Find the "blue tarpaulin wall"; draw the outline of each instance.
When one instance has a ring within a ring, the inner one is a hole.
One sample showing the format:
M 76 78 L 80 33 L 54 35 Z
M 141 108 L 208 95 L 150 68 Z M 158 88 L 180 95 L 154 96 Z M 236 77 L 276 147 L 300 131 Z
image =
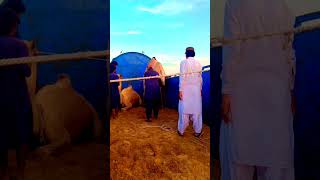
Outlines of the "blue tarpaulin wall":
M 210 99 L 211 101 L 210 88 L 210 71 L 207 71 L 202 74 L 203 81 L 202 94 L 203 92 L 202 103 L 203 119 L 204 123 L 209 124 L 213 121 L 211 119 L 212 117 L 211 109 L 211 104 Z M 179 89 L 179 77 L 173 77 L 175 78 L 170 78 L 166 80 L 166 95 L 165 102 L 166 107 L 176 109 L 178 109 L 179 97 L 178 99 Z
M 81 51 L 90 51 L 105 50 L 108 48 L 109 34 L 109 3 L 105 0 L 56 0 L 52 1 L 32 0 L 24 0 L 28 10 L 22 19 L 20 32 L 22 39 L 31 40 L 35 40 L 40 51 L 52 53 L 69 53 Z M 101 118 L 105 118 L 106 113 L 107 91 L 107 63 L 104 61 L 90 60 L 84 60 L 80 61 L 75 61 L 48 63 L 38 64 L 37 89 L 55 82 L 59 73 L 67 73 L 71 78 L 74 88 L 86 98 L 97 110 Z
M 319 133 L 320 129 L 320 43 L 320 28 L 314 31 L 301 33 L 295 36 L 294 45 L 296 52 L 296 70 L 295 91 L 297 110 L 295 120 L 295 137 L 296 169 L 299 175 L 304 172 L 302 170 L 304 168 L 311 169 L 308 167 L 313 167 L 318 164 L 320 157 L 319 153 L 320 149 Z M 303 16 L 297 17 L 295 26 L 297 27 L 301 26 L 303 22 L 320 19 L 320 10 L 319 12 L 308 14 Z
M 128 78 L 143 77 L 148 64 L 151 59 L 151 58 L 143 54 L 136 52 L 129 52 L 122 54 L 112 60 L 118 63 L 117 69 L 117 73 L 122 75 L 124 79 L 125 78 Z M 132 84 L 133 89 L 142 97 L 143 95 L 143 81 L 132 81 L 128 82 L 123 82 L 121 87 L 125 88 Z
M 211 157 L 213 159 L 219 159 L 219 136 L 220 132 L 221 116 L 221 101 L 222 96 L 221 92 L 222 82 L 220 76 L 222 69 L 222 47 L 219 47 L 215 48 L 211 48 L 210 51 L 210 62 L 212 70 L 211 73 L 211 98 L 212 110 L 211 108 L 212 116 L 211 131 L 211 137 L 213 137 L 211 141 L 211 148 L 213 151 L 213 153 Z M 211 170 L 213 170 L 212 167 Z
M 296 114 L 294 123 L 295 131 L 295 165 L 297 174 L 301 174 L 306 173 L 310 175 L 310 172 L 308 172 L 311 168 L 315 168 L 320 160 L 320 143 L 318 134 L 320 129 L 320 48 L 319 44 L 320 40 L 320 29 L 309 32 L 306 32 L 295 35 L 294 46 L 296 57 L 296 69 L 295 90 L 296 104 Z M 218 158 L 219 131 L 221 120 L 220 112 L 221 100 L 221 82 L 220 75 L 222 68 L 222 47 L 211 48 L 212 82 L 212 108 L 214 124 L 212 135 L 214 136 L 212 144 L 213 146 L 214 154 L 213 158 Z M 302 23 L 320 18 L 320 12 L 317 12 L 301 16 L 296 18 L 296 27 L 301 26 Z

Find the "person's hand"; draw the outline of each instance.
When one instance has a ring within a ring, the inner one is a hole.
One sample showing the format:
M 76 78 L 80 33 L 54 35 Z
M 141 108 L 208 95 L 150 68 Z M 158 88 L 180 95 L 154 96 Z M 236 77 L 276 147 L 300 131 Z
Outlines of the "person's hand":
M 182 91 L 179 91 L 179 100 L 182 100 L 183 98 Z
M 222 113 L 221 111 L 222 115 L 223 121 L 227 124 L 231 122 L 231 99 L 230 95 L 223 95 L 222 98 Z

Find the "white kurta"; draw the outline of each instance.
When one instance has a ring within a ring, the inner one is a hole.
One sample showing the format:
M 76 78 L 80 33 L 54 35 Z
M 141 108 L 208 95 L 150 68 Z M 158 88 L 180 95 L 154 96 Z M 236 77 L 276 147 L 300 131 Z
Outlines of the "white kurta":
M 258 40 L 249 40 L 232 45 L 223 46 L 223 67 L 222 78 L 223 86 L 222 90 L 224 94 L 231 94 L 231 107 L 232 123 L 227 125 L 222 122 L 221 131 L 221 145 L 220 150 L 222 161 L 222 173 L 223 179 L 231 179 L 226 176 L 227 171 L 232 174 L 235 169 L 230 169 L 234 163 L 253 166 L 257 166 L 277 168 L 288 168 L 293 169 L 293 119 L 290 107 L 290 89 L 292 86 L 292 68 L 291 63 L 293 52 L 291 43 L 287 41 L 287 35 L 279 36 L 269 37 Z M 226 2 L 225 20 L 225 38 L 234 38 L 240 36 L 254 35 L 259 33 L 282 32 L 293 28 L 294 21 L 294 17 L 290 12 L 284 0 L 230 0 Z
M 182 61 L 180 65 L 180 73 L 184 74 L 185 73 L 193 73 L 191 74 L 180 75 L 179 84 L 179 89 L 182 93 L 183 99 L 179 101 L 179 116 L 178 129 L 182 134 L 188 126 L 190 120 L 192 120 L 194 129 L 196 133 L 200 133 L 202 129 L 202 98 L 201 94 L 202 86 L 202 72 L 201 74 L 202 67 L 199 61 L 198 61 L 193 58 L 189 57 L 188 59 Z

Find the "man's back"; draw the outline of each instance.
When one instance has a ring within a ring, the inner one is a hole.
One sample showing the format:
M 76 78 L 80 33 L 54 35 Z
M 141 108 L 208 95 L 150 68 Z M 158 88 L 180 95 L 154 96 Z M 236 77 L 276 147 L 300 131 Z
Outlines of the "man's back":
M 181 74 L 180 79 L 181 83 L 186 84 L 198 84 L 202 82 L 202 78 L 201 73 L 202 67 L 199 61 L 198 61 L 193 58 L 189 57 L 188 59 L 182 61 L 180 65 L 180 73 L 182 73 L 182 76 Z
M 28 95 L 28 92 L 25 77 L 30 76 L 31 72 L 29 66 L 24 64 L 25 65 L 17 65 L 0 67 L 0 82 L 1 86 L 0 90 L 0 94 L 3 98 L 2 97 L 2 101 L 16 101 L 12 98 L 16 98 L 20 99 L 24 96 L 25 99 Z M 17 39 L 9 37 L 0 37 L 0 59 L 2 59 L 24 57 L 28 56 L 28 50 L 25 44 L 21 41 Z
M 145 98 L 148 99 L 159 99 L 160 97 L 160 86 L 159 79 L 157 78 L 153 79 L 151 79 L 145 80 Z M 156 76 L 160 75 L 155 71 L 153 69 L 149 69 L 146 73 L 145 71 L 145 77 Z
M 226 6 L 226 10 L 228 13 L 225 18 L 225 37 L 230 38 L 243 37 L 261 34 L 280 32 L 284 32 L 293 29 L 294 17 L 287 6 L 285 0 L 240 0 L 242 1 L 234 0 L 229 0 Z M 230 58 L 233 54 L 233 57 L 229 59 L 237 65 L 234 68 L 234 74 L 237 70 L 237 76 L 253 76 L 257 73 L 263 72 L 275 74 L 284 78 L 286 78 L 288 72 L 282 68 L 288 67 L 289 56 L 292 50 L 291 47 L 283 48 L 288 45 L 287 37 L 284 34 L 271 37 L 267 37 L 260 39 L 256 39 L 239 42 L 233 46 L 231 50 L 228 47 L 223 50 Z M 224 58 L 228 62 L 228 58 Z
M 114 82 L 112 83 L 111 84 L 111 92 L 113 96 L 119 96 L 120 94 L 118 87 L 119 86 L 119 82 Z M 115 73 L 110 73 L 110 80 L 118 80 L 119 78 L 119 76 Z
M 0 37 L 0 49 L 1 47 L 0 53 L 0 57 L 1 59 L 6 58 L 14 58 L 24 56 L 28 56 L 28 49 L 25 43 L 13 37 Z
M 233 10 L 235 16 L 240 24 L 241 29 L 240 30 L 241 35 L 247 35 L 248 33 L 252 34 L 259 33 L 276 32 L 280 32 L 288 30 L 288 28 L 292 28 L 293 15 L 284 0 L 240 0 L 242 1 L 236 0 L 229 0 L 227 4 L 231 10 Z

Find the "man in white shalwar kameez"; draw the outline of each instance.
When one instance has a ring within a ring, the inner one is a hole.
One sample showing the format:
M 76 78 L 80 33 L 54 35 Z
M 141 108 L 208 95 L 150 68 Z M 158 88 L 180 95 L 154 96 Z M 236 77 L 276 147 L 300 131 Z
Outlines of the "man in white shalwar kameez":
M 285 34 L 276 36 L 244 41 L 239 41 L 235 44 L 223 46 L 223 61 L 222 80 L 223 84 L 222 88 L 223 100 L 222 107 L 223 121 L 221 125 L 220 140 L 220 152 L 222 175 L 222 180 L 252 180 L 256 169 L 258 179 L 269 180 L 294 180 L 293 147 L 293 116 L 291 107 L 292 99 L 290 94 L 293 86 L 292 77 L 293 61 L 294 59 L 291 39 L 293 34 Z M 228 39 L 259 34 L 277 32 L 285 32 L 293 28 L 294 18 L 284 0 L 228 0 L 226 4 L 225 13 L 225 19 L 224 36 Z
M 180 73 L 181 73 L 179 81 L 179 112 L 178 129 L 178 133 L 181 137 L 183 135 L 191 120 L 193 123 L 193 127 L 195 132 L 194 136 L 199 137 L 202 132 L 202 72 L 201 74 L 202 68 L 200 62 L 194 59 L 195 53 L 194 48 L 190 47 L 186 49 L 186 59 L 181 62 L 180 67 Z

